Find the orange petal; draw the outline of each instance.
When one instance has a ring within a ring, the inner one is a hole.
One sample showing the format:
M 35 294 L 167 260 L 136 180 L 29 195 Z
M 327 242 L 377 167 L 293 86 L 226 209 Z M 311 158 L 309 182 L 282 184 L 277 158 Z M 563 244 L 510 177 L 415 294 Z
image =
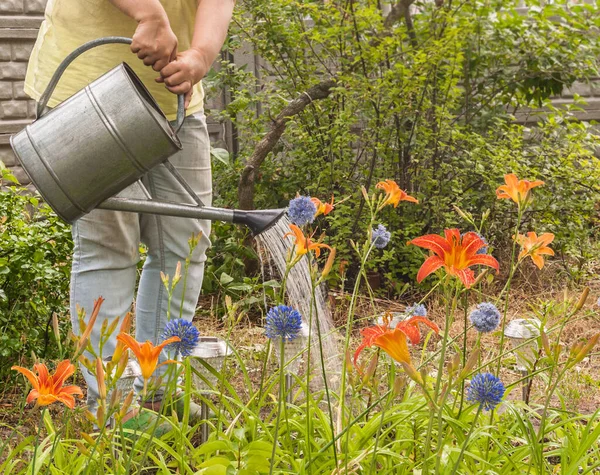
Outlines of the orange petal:
M 467 289 L 471 287 L 475 281 L 474 273 L 471 269 L 467 269 L 456 271 L 456 275 L 461 281 Z
M 381 348 L 392 358 L 396 361 L 402 363 L 400 362 L 410 363 L 410 353 L 409 353 L 406 335 L 400 329 L 396 329 L 390 332 L 387 332 L 375 339 L 374 345 Z
M 141 347 L 139 343 L 132 336 L 127 333 L 121 333 L 117 336 L 117 340 L 122 342 L 127 348 L 131 349 L 136 356 L 141 355 Z
M 38 377 L 31 371 L 28 369 L 23 367 L 17 366 L 13 366 L 12 365 L 11 370 L 15 370 L 21 373 L 27 378 L 34 389 L 39 389 L 40 386 Z
M 476 255 L 469 259 L 469 265 L 482 265 L 494 268 L 497 271 L 499 271 L 499 264 L 497 260 L 493 256 L 485 254 L 479 254 L 481 255 Z
M 430 234 L 413 239 L 407 244 L 412 244 L 422 248 L 424 248 L 432 251 L 441 258 L 446 252 L 451 252 L 451 246 L 449 242 L 441 236 L 436 234 Z
M 59 388 L 63 386 L 65 380 L 69 378 L 75 371 L 75 366 L 68 360 L 62 360 L 57 366 L 55 372 L 53 376 L 53 380 L 54 392 L 58 391 Z
M 440 257 L 436 256 L 431 256 L 427 259 L 426 259 L 420 268 L 417 275 L 417 281 L 418 283 L 422 282 L 425 278 L 440 268 L 444 266 L 444 261 Z

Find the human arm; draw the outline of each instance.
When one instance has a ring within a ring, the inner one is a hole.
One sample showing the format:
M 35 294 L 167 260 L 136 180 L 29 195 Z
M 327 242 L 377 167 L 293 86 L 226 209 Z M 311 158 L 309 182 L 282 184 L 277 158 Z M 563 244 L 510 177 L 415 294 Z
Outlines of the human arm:
M 167 15 L 159 0 L 107 0 L 126 15 L 137 21 L 138 25 L 132 39 L 131 50 L 148 66 L 152 66 L 154 70 L 159 71 L 172 60 L 176 57 L 177 49 L 177 38 L 171 29 Z
M 177 58 L 165 66 L 160 72 L 161 76 L 157 78 L 157 82 L 164 82 L 168 90 L 176 94 L 186 94 L 186 108 L 191 98 L 192 87 L 204 77 L 217 57 L 226 38 L 229 24 L 233 11 L 235 0 L 199 0 L 195 19 L 194 32 L 190 48 L 177 54 Z

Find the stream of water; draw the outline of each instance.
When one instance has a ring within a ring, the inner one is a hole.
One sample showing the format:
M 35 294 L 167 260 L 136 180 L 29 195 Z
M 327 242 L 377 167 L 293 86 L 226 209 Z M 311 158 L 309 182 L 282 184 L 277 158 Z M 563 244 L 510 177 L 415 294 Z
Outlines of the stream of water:
M 312 297 L 312 289 L 308 257 L 304 256 L 289 272 L 286 283 L 286 291 L 287 303 L 298 310 L 303 318 L 303 324 L 308 327 L 311 303 L 313 304 L 311 338 L 309 342 L 311 346 L 311 368 L 313 385 L 322 386 L 324 381 L 321 360 L 321 355 L 325 364 L 326 376 L 329 389 L 335 391 L 339 388 L 342 361 L 337 334 L 326 299 L 326 292 L 323 286 L 316 289 L 314 303 Z M 256 236 L 259 247 L 259 255 L 264 276 L 264 266 L 265 254 L 269 255 L 268 264 L 274 263 L 280 277 L 284 275 L 286 268 L 286 259 L 290 251 L 294 246 L 293 236 L 283 237 L 290 232 L 290 222 L 286 215 L 270 228 Z M 321 336 L 319 345 L 319 332 Z

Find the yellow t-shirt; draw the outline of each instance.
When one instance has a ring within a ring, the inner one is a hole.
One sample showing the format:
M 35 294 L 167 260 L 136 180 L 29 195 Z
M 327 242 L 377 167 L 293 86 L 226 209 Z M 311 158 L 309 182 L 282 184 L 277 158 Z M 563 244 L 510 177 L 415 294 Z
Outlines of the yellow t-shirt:
M 120 11 L 107 0 L 49 0 L 45 12 L 45 19 L 40 28 L 29 62 L 25 82 L 24 90 L 32 98 L 38 100 L 42 94 L 54 72 L 62 60 L 77 47 L 91 40 L 108 36 L 119 36 L 132 37 L 138 23 Z M 170 120 L 175 120 L 178 99 L 161 84 L 154 81 L 160 74 L 147 66 L 130 51 L 130 46 L 122 44 L 111 44 L 96 47 L 82 54 L 68 67 L 58 84 L 47 106 L 54 107 L 121 62 L 127 62 L 140 78 Z M 190 48 L 194 28 L 197 0 L 160 0 L 170 20 L 171 27 L 178 39 L 178 52 Z M 203 110 L 203 90 L 200 82 L 194 88 L 192 100 L 185 114 L 189 115 Z

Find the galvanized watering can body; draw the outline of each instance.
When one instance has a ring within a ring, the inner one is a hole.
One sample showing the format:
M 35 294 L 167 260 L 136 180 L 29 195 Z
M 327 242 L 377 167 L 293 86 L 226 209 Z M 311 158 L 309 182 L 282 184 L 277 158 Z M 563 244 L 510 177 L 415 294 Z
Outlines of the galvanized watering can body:
M 45 106 L 62 74 L 73 60 L 86 51 L 96 46 L 112 43 L 131 44 L 131 38 L 109 37 L 87 42 L 65 58 L 53 76 L 38 105 L 38 119 L 11 138 L 11 146 L 24 169 L 45 200 L 63 220 L 72 222 L 96 208 L 169 215 L 203 219 L 220 220 L 245 224 L 256 234 L 269 227 L 283 214 L 284 210 L 244 211 L 205 207 L 167 159 L 182 148 L 176 133 L 184 119 L 183 95 L 178 98 L 177 125 L 173 128 L 156 102 L 130 67 L 123 62 L 50 111 L 45 111 Z M 159 202 L 150 198 L 142 200 L 114 197 L 160 163 L 164 164 L 191 196 L 197 206 Z

